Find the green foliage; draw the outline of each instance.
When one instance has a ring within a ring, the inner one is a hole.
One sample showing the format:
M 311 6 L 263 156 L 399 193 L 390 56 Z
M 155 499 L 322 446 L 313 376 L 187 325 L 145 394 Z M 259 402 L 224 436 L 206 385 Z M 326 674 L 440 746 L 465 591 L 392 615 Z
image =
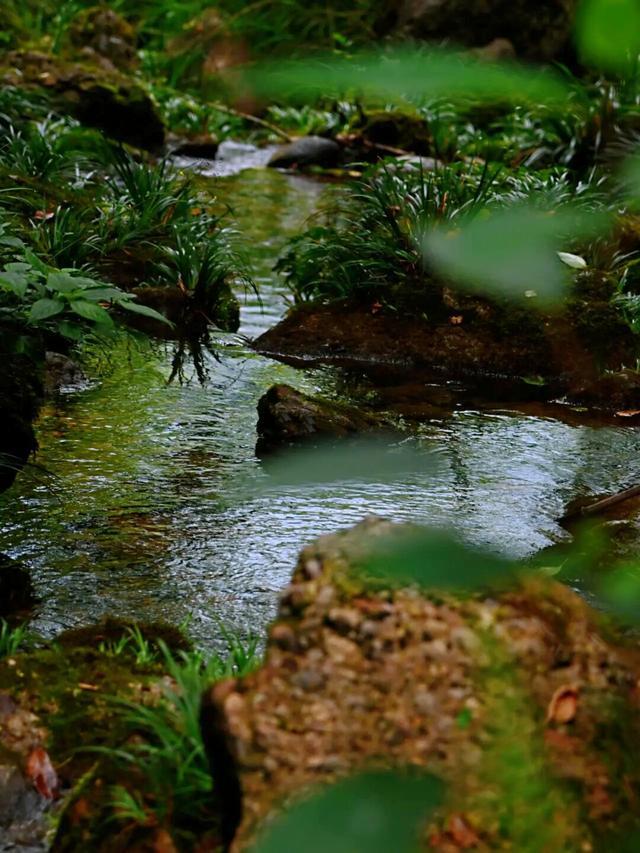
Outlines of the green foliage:
M 5 263 L 0 270 L 0 319 L 21 323 L 26 326 L 52 330 L 72 341 L 78 341 L 88 326 L 103 333 L 112 331 L 114 323 L 109 308 L 116 308 L 143 314 L 163 322 L 167 322 L 160 314 L 135 302 L 135 298 L 119 289 L 92 278 L 78 275 L 75 269 L 56 269 L 48 266 L 22 245 L 18 245 L 17 249 L 22 251 L 20 260 Z
M 281 853 L 286 850 L 304 850 L 308 853 L 325 853 L 328 849 L 340 853 L 352 853 L 365 850 L 369 853 L 387 853 L 391 850 L 407 853 L 420 849 L 419 838 L 430 814 L 440 803 L 443 787 L 435 777 L 414 771 L 403 774 L 390 772 L 368 772 L 339 782 L 290 808 L 278 817 L 251 849 L 255 853 Z
M 125 730 L 132 736 L 121 747 L 96 750 L 121 768 L 132 773 L 135 790 L 122 785 L 114 786 L 111 793 L 112 821 L 132 820 L 146 826 L 152 814 L 154 823 L 164 825 L 176 818 L 181 824 L 201 826 L 210 812 L 212 801 L 212 780 L 200 727 L 200 707 L 202 694 L 215 681 L 225 677 L 239 677 L 251 671 L 258 663 L 257 644 L 254 638 L 245 643 L 229 636 L 230 648 L 227 658 L 215 655 L 207 659 L 201 652 L 181 652 L 174 656 L 160 640 L 161 661 L 171 680 L 170 686 L 164 685 L 162 697 L 152 705 L 142 705 L 136 702 L 114 700 L 114 712 L 122 716 Z M 150 651 L 131 630 L 127 635 L 127 640 L 110 649 L 111 654 L 135 653 L 137 659 L 142 648 L 146 656 Z
M 15 654 L 23 647 L 28 636 L 28 633 L 26 625 L 11 627 L 4 619 L 0 619 L 0 659 Z

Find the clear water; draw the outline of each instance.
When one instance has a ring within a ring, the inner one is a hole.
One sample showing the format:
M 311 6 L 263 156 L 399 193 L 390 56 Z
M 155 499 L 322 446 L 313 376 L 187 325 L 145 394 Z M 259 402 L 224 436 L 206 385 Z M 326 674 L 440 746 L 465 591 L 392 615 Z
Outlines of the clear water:
M 171 352 L 163 348 L 117 355 L 117 367 L 102 383 L 64 396 L 46 406 L 37 427 L 41 448 L 36 462 L 48 473 L 28 469 L 0 499 L 0 550 L 29 564 L 41 600 L 33 626 L 47 636 L 107 614 L 179 622 L 190 615 L 192 635 L 204 646 L 215 646 L 220 640 L 219 622 L 242 632 L 260 632 L 273 613 L 279 591 L 287 582 L 300 547 L 321 533 L 345 527 L 372 513 L 396 519 L 454 526 L 467 539 L 515 556 L 525 556 L 564 536 L 554 521 L 568 499 L 578 493 L 612 491 L 629 483 L 636 471 L 638 444 L 636 429 L 567 425 L 551 419 L 515 414 L 458 410 L 448 420 L 423 426 L 410 440 L 419 452 L 434 446 L 440 463 L 435 473 L 404 474 L 397 482 L 372 483 L 344 482 L 330 486 L 290 487 L 275 494 L 262 490 L 266 475 L 254 454 L 257 400 L 275 382 L 287 382 L 309 391 L 342 397 L 349 386 L 340 370 L 327 368 L 302 372 L 254 354 L 235 338 L 221 348 L 219 363 L 211 359 L 209 384 L 167 385 Z M 232 207 L 261 288 L 262 306 L 251 296 L 244 304 L 242 334 L 251 338 L 273 324 L 286 309 L 285 294 L 270 270 L 286 238 L 297 231 L 314 209 L 322 186 L 312 181 L 262 169 L 202 179 Z

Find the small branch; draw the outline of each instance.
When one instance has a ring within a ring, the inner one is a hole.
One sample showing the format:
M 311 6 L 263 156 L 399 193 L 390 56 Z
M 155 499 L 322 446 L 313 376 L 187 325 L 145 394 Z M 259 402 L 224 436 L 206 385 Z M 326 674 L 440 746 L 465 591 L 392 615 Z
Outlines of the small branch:
M 640 485 L 635 485 L 608 497 L 603 498 L 588 505 L 571 511 L 561 518 L 562 522 L 573 520 L 582 517 L 589 517 L 600 514 L 608 509 L 632 498 L 640 496 Z
M 265 120 L 253 115 L 240 111 L 217 102 L 209 105 L 212 109 L 226 114 L 235 116 L 244 120 L 255 124 L 269 130 L 287 142 L 292 142 L 293 137 L 281 128 Z

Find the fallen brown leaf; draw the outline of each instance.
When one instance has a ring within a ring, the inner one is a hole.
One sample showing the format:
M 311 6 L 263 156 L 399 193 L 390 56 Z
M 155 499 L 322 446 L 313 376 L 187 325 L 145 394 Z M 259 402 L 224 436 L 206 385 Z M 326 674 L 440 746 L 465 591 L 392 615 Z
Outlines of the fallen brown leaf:
M 56 772 L 51 762 L 47 752 L 41 747 L 35 747 L 28 756 L 26 766 L 26 775 L 32 782 L 37 791 L 44 797 L 48 799 L 53 799 L 57 796 L 58 788 L 58 780 Z
M 575 718 L 578 704 L 578 688 L 574 685 L 562 685 L 554 693 L 548 706 L 546 722 L 554 722 L 560 724 L 565 724 L 570 722 Z

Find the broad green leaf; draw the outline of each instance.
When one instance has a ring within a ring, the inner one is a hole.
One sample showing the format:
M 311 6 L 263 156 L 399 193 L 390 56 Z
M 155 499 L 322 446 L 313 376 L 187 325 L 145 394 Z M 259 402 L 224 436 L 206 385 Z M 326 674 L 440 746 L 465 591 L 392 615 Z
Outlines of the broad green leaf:
M 30 272 L 32 268 L 31 264 L 24 262 L 14 262 L 6 264 L 5 269 L 9 271 L 21 273 L 26 273 Z
M 5 246 L 9 248 L 20 249 L 24 248 L 24 242 L 20 239 L 15 237 L 7 236 L 0 236 L 0 245 Z
M 78 341 L 84 334 L 82 327 L 74 323 L 64 320 L 57 323 L 57 331 L 63 336 L 73 341 Z
M 80 293 L 82 294 L 82 298 L 94 302 L 117 300 L 123 298 L 123 292 L 117 288 L 105 286 L 106 287 L 95 287 L 83 289 Z
M 577 12 L 576 25 L 576 38 L 580 55 L 587 62 L 609 71 L 626 73 L 634 67 L 640 48 L 640 3 L 636 0 L 582 0 Z
M 70 301 L 68 306 L 77 314 L 83 318 L 104 326 L 113 326 L 112 319 L 106 310 L 97 304 L 81 299 Z
M 400 528 L 387 537 L 376 541 L 375 552 L 365 559 L 362 566 L 367 577 L 394 584 L 417 584 L 426 589 L 462 589 L 471 590 L 508 584 L 514 580 L 514 564 L 493 553 L 468 546 L 446 531 L 422 528 L 407 529 Z
M 284 95 L 305 98 L 321 96 L 325 98 L 336 97 L 348 90 L 376 98 L 405 99 L 457 98 L 541 103 L 563 105 L 568 91 L 566 85 L 551 73 L 510 63 L 493 64 L 461 54 L 435 49 L 429 51 L 405 48 L 363 52 L 349 58 L 332 55 L 318 60 L 297 60 L 260 64 L 247 74 L 244 82 L 257 94 L 267 97 Z
M 16 272 L 9 271 L 0 273 L 0 286 L 2 289 L 9 290 L 19 297 L 24 297 L 28 287 L 29 282 L 28 277 L 23 274 Z
M 160 321 L 170 326 L 173 325 L 166 317 L 159 312 L 149 307 L 127 299 L 118 303 L 118 307 L 134 313 Z
M 31 307 L 29 315 L 29 322 L 34 323 L 54 316 L 62 312 L 65 306 L 61 301 L 47 298 L 43 298 L 36 301 Z
M 39 258 L 33 252 L 33 251 L 27 248 L 24 252 L 24 258 L 33 268 L 44 275 L 48 274 L 50 272 L 50 268 Z
M 429 263 L 441 274 L 464 287 L 499 296 L 528 300 L 537 305 L 553 303 L 563 298 L 567 281 L 566 269 L 559 257 L 557 247 L 569 233 L 573 237 L 581 237 L 597 231 L 607 221 L 602 215 L 583 215 L 569 211 L 547 212 L 522 206 L 486 212 L 459 229 L 449 229 L 445 226 L 433 230 L 425 237 L 425 255 Z
M 369 772 L 346 779 L 324 789 L 290 808 L 273 821 L 251 849 L 253 853 L 362 853 L 412 853 L 421 849 L 420 834 L 431 814 L 442 800 L 443 785 L 437 778 L 415 771 L 404 774 L 393 772 Z
M 60 292 L 68 293 L 78 288 L 79 286 L 78 280 L 69 274 L 64 272 L 53 272 L 48 275 L 46 283 L 48 288 Z

